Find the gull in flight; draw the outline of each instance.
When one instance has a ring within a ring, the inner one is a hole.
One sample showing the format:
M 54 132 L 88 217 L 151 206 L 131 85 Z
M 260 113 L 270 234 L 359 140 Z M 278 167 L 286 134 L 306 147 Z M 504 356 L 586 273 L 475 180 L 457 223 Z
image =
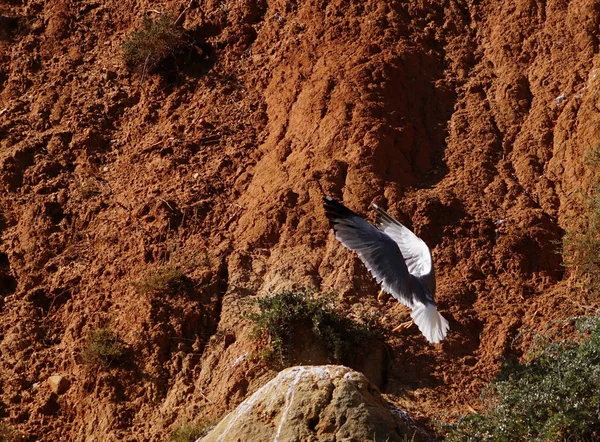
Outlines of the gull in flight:
M 347 248 L 356 252 L 369 271 L 382 287 L 379 298 L 385 291 L 412 310 L 411 315 L 412 320 L 395 328 L 394 331 L 405 328 L 414 322 L 425 337 L 431 343 L 440 343 L 446 336 L 449 326 L 448 321 L 438 312 L 434 299 L 436 286 L 435 277 L 430 250 L 423 240 L 375 204 L 373 206 L 377 214 L 377 228 L 339 202 L 329 196 L 325 196 L 323 201 L 326 214 L 337 239 Z

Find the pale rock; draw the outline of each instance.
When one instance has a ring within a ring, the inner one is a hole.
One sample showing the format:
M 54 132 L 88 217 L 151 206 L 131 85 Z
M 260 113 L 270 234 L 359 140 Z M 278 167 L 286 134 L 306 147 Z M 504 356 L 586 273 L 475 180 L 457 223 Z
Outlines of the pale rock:
M 70 386 L 70 381 L 63 376 L 59 375 L 55 375 L 49 377 L 47 381 L 49 385 L 51 390 L 56 394 L 60 395 L 66 392 Z
M 329 442 L 404 441 L 405 434 L 409 440 L 419 441 L 428 439 L 426 434 L 401 414 L 393 413 L 376 388 L 363 374 L 343 366 L 326 365 L 322 366 L 299 366 L 286 369 L 244 401 L 205 436 L 200 442 L 291 442 Z

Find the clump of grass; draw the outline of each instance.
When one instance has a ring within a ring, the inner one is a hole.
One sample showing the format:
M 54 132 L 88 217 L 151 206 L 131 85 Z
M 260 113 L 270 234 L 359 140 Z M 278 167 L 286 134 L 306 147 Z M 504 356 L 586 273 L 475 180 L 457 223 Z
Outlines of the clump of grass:
M 186 286 L 188 280 L 181 268 L 171 264 L 166 264 L 154 270 L 150 271 L 139 279 L 133 282 L 133 284 L 138 294 L 143 295 L 148 295 L 158 293 L 174 293 Z
M 461 418 L 457 423 L 450 426 L 448 441 L 498 442 L 527 441 L 563 441 L 567 440 L 594 441 L 600 439 L 600 316 L 580 318 L 575 322 L 580 338 L 574 339 L 549 340 L 544 337 L 535 344 L 533 357 L 525 363 L 512 363 L 505 367 L 502 377 L 490 384 L 484 394 L 484 400 L 487 410 L 484 414 L 470 414 Z
M 177 426 L 170 435 L 169 442 L 193 442 L 202 437 L 206 435 L 215 426 L 210 424 L 206 424 L 196 423 L 184 421 L 181 425 Z
M 169 56 L 177 52 L 185 44 L 185 31 L 180 25 L 176 24 L 174 18 L 168 14 L 160 14 L 154 18 L 146 16 L 143 20 L 140 27 L 123 43 L 123 58 L 125 63 L 129 69 L 142 71 L 143 70 L 150 71 L 156 67 Z
M 96 195 L 102 194 L 103 192 L 101 184 L 98 179 L 93 177 L 89 177 L 81 183 L 80 190 L 82 197 L 87 199 L 92 197 Z
M 588 183 L 588 191 L 583 197 L 583 215 L 574 220 L 574 226 L 563 236 L 563 254 L 566 266 L 572 270 L 576 279 L 589 291 L 598 296 L 600 292 L 600 166 L 600 147 L 587 152 L 585 163 L 586 167 L 593 173 Z
M 125 348 L 122 342 L 114 332 L 106 328 L 99 328 L 88 331 L 85 340 L 84 348 L 81 354 L 84 363 L 91 365 L 99 365 L 105 367 L 110 366 L 121 361 L 125 353 Z
M 296 292 L 287 291 L 270 297 L 255 300 L 260 312 L 248 314 L 248 318 L 255 323 L 254 332 L 254 337 L 263 341 L 268 345 L 261 356 L 266 362 L 279 366 L 286 366 L 293 362 L 292 358 L 298 339 L 298 333 L 311 332 L 314 338 L 325 347 L 335 362 L 346 363 L 350 357 L 371 340 L 381 338 L 380 330 L 351 319 L 334 307 L 331 293 L 318 298 L 314 293 Z

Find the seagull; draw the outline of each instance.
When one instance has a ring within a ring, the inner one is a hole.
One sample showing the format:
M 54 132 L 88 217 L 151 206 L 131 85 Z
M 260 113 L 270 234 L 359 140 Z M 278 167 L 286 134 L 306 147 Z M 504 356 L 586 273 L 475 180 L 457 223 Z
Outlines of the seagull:
M 348 249 L 355 251 L 377 282 L 382 285 L 382 290 L 390 294 L 400 302 L 410 308 L 412 321 L 395 328 L 394 332 L 414 322 L 425 337 L 431 343 L 440 343 L 446 336 L 449 326 L 448 321 L 438 312 L 434 299 L 436 287 L 435 277 L 430 250 L 423 240 L 375 204 L 372 205 L 377 213 L 377 228 L 363 218 L 330 196 L 324 196 L 323 202 L 326 214 L 337 239 Z

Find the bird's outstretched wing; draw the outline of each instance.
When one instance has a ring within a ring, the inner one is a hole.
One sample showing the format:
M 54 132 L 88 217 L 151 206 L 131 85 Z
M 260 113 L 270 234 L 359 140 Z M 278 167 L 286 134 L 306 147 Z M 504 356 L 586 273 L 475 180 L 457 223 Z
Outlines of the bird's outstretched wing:
M 412 309 L 411 316 L 420 330 L 430 343 L 439 343 L 445 338 L 449 327 L 448 321 L 440 315 L 432 298 L 435 291 L 435 277 L 429 248 L 422 240 L 376 205 L 380 230 L 346 207 L 329 196 L 324 196 L 324 207 L 328 218 L 338 240 L 348 249 L 356 251 L 362 261 L 384 290 Z M 425 285 L 430 290 L 429 295 L 422 291 L 420 283 Z M 412 290 L 419 287 L 416 293 Z
M 397 243 L 389 236 L 372 225 L 360 216 L 329 196 L 324 196 L 324 209 L 337 238 L 346 248 L 356 251 L 362 261 L 377 281 L 383 286 L 384 290 L 391 294 L 402 303 L 412 308 L 414 303 L 413 296 L 410 289 L 409 274 L 406 263 Z
M 377 222 L 380 229 L 397 243 L 403 257 L 404 257 L 409 273 L 421 279 L 428 287 L 432 296 L 435 294 L 435 277 L 430 250 L 424 241 L 386 212 L 375 204 L 373 206 L 377 213 Z

